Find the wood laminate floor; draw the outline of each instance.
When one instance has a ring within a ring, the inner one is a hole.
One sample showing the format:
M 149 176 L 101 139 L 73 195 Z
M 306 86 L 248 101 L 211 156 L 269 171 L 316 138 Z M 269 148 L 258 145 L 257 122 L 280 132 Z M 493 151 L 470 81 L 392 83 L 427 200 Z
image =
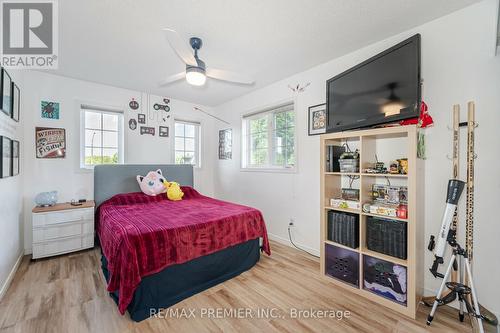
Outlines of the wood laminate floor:
M 411 320 L 337 287 L 319 275 L 319 264 L 318 259 L 273 241 L 271 257 L 264 255 L 255 267 L 237 277 L 187 299 L 171 308 L 180 315 L 185 314 L 185 318 L 151 318 L 136 324 L 126 315 L 121 317 L 115 304 L 106 292 L 104 278 L 100 269 L 100 253 L 98 249 L 32 262 L 25 256 L 6 295 L 0 303 L 0 333 L 15 332 L 23 333 L 36 332 L 231 332 L 464 332 L 470 331 L 470 324 L 456 321 L 456 311 L 448 307 L 441 307 L 431 327 L 424 324 L 428 309 L 421 305 L 417 320 Z M 301 309 L 346 310 L 351 313 L 350 317 L 340 320 L 332 318 L 324 319 L 306 319 L 290 318 L 292 308 Z M 233 318 L 207 318 L 209 309 L 238 309 L 251 308 L 253 318 L 237 319 L 238 314 L 233 314 Z M 256 318 L 258 309 L 267 309 L 269 315 L 278 315 L 286 318 Z M 188 317 L 191 308 L 196 318 Z M 201 317 L 202 311 L 206 311 L 205 316 Z

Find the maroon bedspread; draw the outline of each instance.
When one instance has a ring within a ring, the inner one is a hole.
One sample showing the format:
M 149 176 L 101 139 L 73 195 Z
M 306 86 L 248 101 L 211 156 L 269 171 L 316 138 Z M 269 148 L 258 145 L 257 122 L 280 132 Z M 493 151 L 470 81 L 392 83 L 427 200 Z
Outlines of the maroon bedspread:
M 182 201 L 170 201 L 163 195 L 152 197 L 141 192 L 116 195 L 103 203 L 98 207 L 96 228 L 103 252 L 108 261 L 109 279 L 107 290 L 111 292 L 119 290 L 119 312 L 124 314 L 142 277 L 159 272 L 168 266 L 185 262 L 259 237 L 263 237 L 263 250 L 270 256 L 270 248 L 265 224 L 261 212 L 249 207 L 226 202 L 203 196 L 191 187 L 181 187 L 185 194 Z

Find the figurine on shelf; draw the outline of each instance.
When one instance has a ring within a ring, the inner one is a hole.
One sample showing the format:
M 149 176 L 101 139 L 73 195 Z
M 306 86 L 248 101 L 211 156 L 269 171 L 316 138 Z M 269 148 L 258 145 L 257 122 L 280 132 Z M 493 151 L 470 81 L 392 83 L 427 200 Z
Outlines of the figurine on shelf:
M 400 204 L 397 209 L 396 213 L 398 218 L 407 219 L 408 213 L 408 209 L 407 205 L 401 204 Z
M 400 169 L 398 161 L 392 161 L 390 165 L 389 172 L 391 174 L 399 174 L 399 169 Z
M 398 160 L 400 168 L 400 173 L 403 174 L 408 174 L 408 159 L 406 158 L 402 158 Z

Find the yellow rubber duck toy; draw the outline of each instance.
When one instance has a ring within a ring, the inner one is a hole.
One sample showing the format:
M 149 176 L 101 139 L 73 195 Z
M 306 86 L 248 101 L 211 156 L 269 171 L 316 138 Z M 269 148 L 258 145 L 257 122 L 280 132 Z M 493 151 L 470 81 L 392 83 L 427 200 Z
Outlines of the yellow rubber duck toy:
M 184 194 L 181 189 L 179 184 L 175 182 L 170 182 L 166 181 L 162 184 L 167 188 L 167 198 L 172 201 L 177 201 L 182 200 L 182 198 Z

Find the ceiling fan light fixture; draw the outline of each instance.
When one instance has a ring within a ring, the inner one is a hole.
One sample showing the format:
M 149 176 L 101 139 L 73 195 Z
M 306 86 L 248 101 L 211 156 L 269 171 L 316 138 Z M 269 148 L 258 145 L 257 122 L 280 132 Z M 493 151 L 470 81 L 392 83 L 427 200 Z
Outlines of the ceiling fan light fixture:
M 190 67 L 186 68 L 186 81 L 190 84 L 196 86 L 202 86 L 205 84 L 206 80 L 206 76 L 205 72 L 206 71 L 201 68 L 197 67 Z

